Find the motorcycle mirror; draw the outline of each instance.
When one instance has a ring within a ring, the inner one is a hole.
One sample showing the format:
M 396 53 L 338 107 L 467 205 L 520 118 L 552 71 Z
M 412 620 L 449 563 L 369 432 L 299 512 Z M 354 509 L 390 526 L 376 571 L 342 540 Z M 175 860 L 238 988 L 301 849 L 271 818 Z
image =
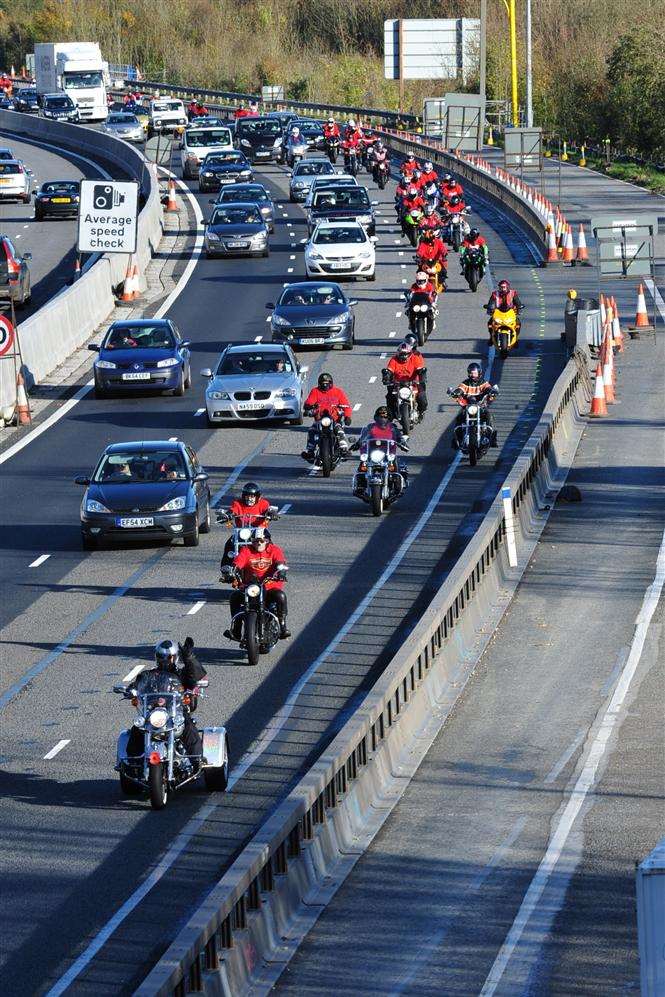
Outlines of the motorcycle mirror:
M 276 568 L 277 572 L 286 572 L 289 570 L 288 565 L 287 565 L 283 563 L 279 563 Z
M 201 371 L 201 376 L 207 378 L 212 378 L 212 372 L 210 368 L 203 368 Z
M 492 386 L 494 392 L 499 392 L 499 386 L 495 384 L 495 385 Z
M 265 307 L 268 309 L 273 309 L 275 308 L 275 304 L 272 302 L 267 302 Z
M 449 386 L 446 393 L 451 396 L 452 396 L 454 389 L 452 386 Z
M 117 684 L 113 686 L 113 692 L 119 694 L 123 694 L 127 691 L 126 690 L 125 686 L 121 684 Z
M 207 678 L 203 678 L 199 680 L 198 680 L 196 684 L 197 688 L 207 688 L 209 685 L 209 679 Z
M 278 507 L 273 505 L 269 506 L 268 512 L 273 516 L 276 516 L 278 513 Z

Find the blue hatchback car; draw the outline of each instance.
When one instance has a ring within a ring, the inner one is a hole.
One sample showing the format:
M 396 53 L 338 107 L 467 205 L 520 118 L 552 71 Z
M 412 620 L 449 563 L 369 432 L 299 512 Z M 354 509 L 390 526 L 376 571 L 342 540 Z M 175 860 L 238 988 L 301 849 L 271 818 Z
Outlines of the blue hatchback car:
M 89 344 L 89 349 L 98 352 L 99 356 L 94 363 L 95 396 L 100 398 L 117 391 L 156 390 L 182 396 L 191 385 L 191 378 L 189 341 L 183 340 L 181 333 L 172 321 L 167 319 L 145 319 L 115 322 L 111 325 L 101 345 Z

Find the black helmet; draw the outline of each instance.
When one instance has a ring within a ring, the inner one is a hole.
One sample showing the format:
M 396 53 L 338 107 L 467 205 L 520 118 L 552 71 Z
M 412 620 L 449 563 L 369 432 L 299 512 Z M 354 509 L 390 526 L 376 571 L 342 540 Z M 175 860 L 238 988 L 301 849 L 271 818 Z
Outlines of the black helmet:
M 379 407 L 375 410 L 374 417 L 375 421 L 381 425 L 386 425 L 389 420 L 389 415 L 387 407 L 384 405 Z
M 261 496 L 261 491 L 258 485 L 254 482 L 249 481 L 243 486 L 242 493 L 242 499 L 245 504 L 248 504 L 248 499 L 254 499 L 254 503 L 258 501 Z
M 479 230 L 475 227 L 470 229 L 469 234 L 469 239 L 473 240 L 477 239 L 480 235 Z
M 266 530 L 261 527 L 257 527 L 254 531 L 252 538 L 251 543 L 254 548 L 258 548 L 259 544 L 263 545 L 263 548 L 267 547 L 269 540 Z
M 452 195 L 449 201 L 450 205 L 455 206 L 459 205 L 461 203 L 461 199 L 458 194 L 453 194 L 455 195 Z
M 473 378 L 479 378 L 482 374 L 482 369 L 479 363 L 473 362 L 468 365 L 467 369 L 467 373 L 468 377 Z
M 165 671 L 175 671 L 176 669 L 179 652 L 178 644 L 172 640 L 167 639 L 158 643 L 155 648 L 155 658 L 158 669 Z
M 322 372 L 318 378 L 318 386 L 320 390 L 325 391 L 329 390 L 333 385 L 333 378 L 331 374 L 327 372 Z

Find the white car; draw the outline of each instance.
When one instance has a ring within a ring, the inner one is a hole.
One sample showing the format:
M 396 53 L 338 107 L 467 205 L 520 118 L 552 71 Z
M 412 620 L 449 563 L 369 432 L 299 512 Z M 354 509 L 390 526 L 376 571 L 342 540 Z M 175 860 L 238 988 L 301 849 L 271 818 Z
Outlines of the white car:
M 30 203 L 32 186 L 32 174 L 27 171 L 21 161 L 2 159 L 0 163 L 0 200 L 12 199 L 21 200 L 26 204 Z
M 160 132 L 186 126 L 187 118 L 183 102 L 174 98 L 158 98 L 152 100 L 150 106 L 150 126 L 153 132 Z
M 192 179 L 198 176 L 200 165 L 209 153 L 231 151 L 236 151 L 233 144 L 231 128 L 223 126 L 205 127 L 198 124 L 194 127 L 187 127 L 182 137 L 181 148 L 181 158 L 182 174 L 184 179 Z
M 377 240 L 375 236 L 369 236 L 361 224 L 355 221 L 341 222 L 320 222 L 316 227 L 310 239 L 305 246 L 305 262 L 307 278 L 313 278 L 325 276 L 362 278 L 374 282 L 376 261 L 374 244 Z

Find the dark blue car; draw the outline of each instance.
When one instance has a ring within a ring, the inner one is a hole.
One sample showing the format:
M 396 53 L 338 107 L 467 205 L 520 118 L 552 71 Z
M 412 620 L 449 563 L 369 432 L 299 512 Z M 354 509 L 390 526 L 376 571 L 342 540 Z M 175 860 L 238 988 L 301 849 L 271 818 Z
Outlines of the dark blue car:
M 274 310 L 271 319 L 271 337 L 273 343 L 287 343 L 293 347 L 319 347 L 352 350 L 355 342 L 355 317 L 351 309 L 358 301 L 347 298 L 337 283 L 330 281 L 287 284 L 276 304 L 269 301 L 266 307 Z
M 151 540 L 169 541 L 182 538 L 185 546 L 198 546 L 200 533 L 210 532 L 210 492 L 207 475 L 193 449 L 181 440 L 117 443 L 107 447 L 100 459 L 91 478 L 82 476 L 75 479 L 76 483 L 86 487 L 80 511 L 82 543 L 85 550 L 94 549 L 100 541 Z
M 100 353 L 94 364 L 95 397 L 104 397 L 115 391 L 157 390 L 182 396 L 191 383 L 189 342 L 184 340 L 172 321 L 165 319 L 145 319 L 115 322 L 111 325 L 101 345 L 89 344 L 89 349 Z

